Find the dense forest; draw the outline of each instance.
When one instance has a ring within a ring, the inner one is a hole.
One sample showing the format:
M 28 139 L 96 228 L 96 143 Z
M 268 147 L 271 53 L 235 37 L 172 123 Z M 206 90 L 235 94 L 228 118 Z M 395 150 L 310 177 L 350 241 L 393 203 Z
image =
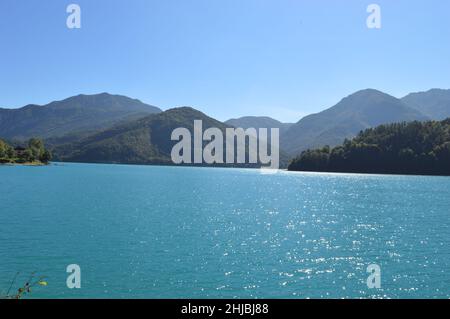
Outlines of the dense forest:
M 43 142 L 39 139 L 31 138 L 28 142 L 26 147 L 18 146 L 14 147 L 2 140 L 0 140 L 0 164 L 43 164 L 47 164 L 51 159 L 51 154 L 44 146 Z
M 319 149 L 305 151 L 291 162 L 288 169 L 292 171 L 344 172 L 351 173 L 413 174 L 424 175 L 450 175 L 450 118 L 443 121 L 414 122 L 383 125 L 360 132 L 353 140 L 345 140 L 343 145 L 332 148 L 327 146 Z
M 199 111 L 189 107 L 182 107 L 172 109 L 134 121 L 117 125 L 111 128 L 89 136 L 76 142 L 69 143 L 54 147 L 52 152 L 56 161 L 67 162 L 96 163 L 148 164 L 171 165 L 178 165 L 173 163 L 171 156 L 172 147 L 179 142 L 171 140 L 171 134 L 177 128 L 186 128 L 194 136 L 194 120 L 202 120 L 203 130 L 214 127 L 219 129 L 225 135 L 226 128 L 231 128 L 231 126 L 214 119 Z M 252 168 L 261 167 L 261 163 L 237 163 L 235 150 L 235 163 L 226 163 L 224 151 L 224 164 L 181 164 L 186 165 L 237 167 L 243 167 Z M 289 158 L 284 152 L 280 151 L 280 167 L 286 168 Z M 194 144 L 191 144 L 191 159 L 193 159 Z M 245 154 L 248 161 L 248 146 Z M 202 147 L 205 147 L 208 142 L 204 141 Z M 225 139 L 223 148 L 226 149 Z

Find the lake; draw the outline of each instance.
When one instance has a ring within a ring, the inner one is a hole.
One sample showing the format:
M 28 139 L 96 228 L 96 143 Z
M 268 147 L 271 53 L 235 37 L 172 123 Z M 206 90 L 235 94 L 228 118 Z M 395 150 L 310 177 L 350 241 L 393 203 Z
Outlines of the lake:
M 450 178 L 441 177 L 300 173 L 282 172 L 272 175 L 262 174 L 259 170 L 241 169 L 112 165 L 72 164 L 61 163 L 43 167 L 0 166 L 0 292 L 7 290 L 16 273 L 20 272 L 18 282 L 25 282 L 31 272 L 47 276 L 48 286 L 35 288 L 30 298 L 345 298 L 385 297 L 390 298 L 450 298 Z M 81 268 L 82 289 L 68 289 L 66 285 L 66 266 L 77 263 Z M 381 268 L 381 289 L 367 288 L 367 266 L 377 263 Z

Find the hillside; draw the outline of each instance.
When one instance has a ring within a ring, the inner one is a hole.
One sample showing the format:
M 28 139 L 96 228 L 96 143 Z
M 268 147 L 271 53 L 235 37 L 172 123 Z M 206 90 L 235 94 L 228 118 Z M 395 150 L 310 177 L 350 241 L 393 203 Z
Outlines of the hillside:
M 291 163 L 287 169 L 295 171 L 342 172 L 353 173 L 415 174 L 434 175 L 450 175 L 450 118 L 441 122 L 435 121 L 403 123 L 378 126 L 364 131 L 351 141 L 347 140 L 343 145 L 333 148 L 326 147 L 319 149 L 305 151 Z
M 257 128 L 255 129 L 264 128 L 278 128 L 280 132 L 280 135 L 284 134 L 294 123 L 283 123 L 279 121 L 269 117 L 257 116 L 247 116 L 239 118 L 231 119 L 224 122 L 227 124 L 236 127 L 245 128 L 243 129 L 252 128 Z
M 269 117 L 248 116 L 229 120 L 223 123 L 213 119 L 202 113 L 190 108 L 179 108 L 163 112 L 158 108 L 124 96 L 103 93 L 95 95 L 79 95 L 42 106 L 31 105 L 18 109 L 0 109 L 0 137 L 13 143 L 27 140 L 32 137 L 44 139 L 47 146 L 56 150 L 56 159 L 77 161 L 128 163 L 167 163 L 170 159 L 170 151 L 173 145 L 170 140 L 170 131 L 177 127 L 186 127 L 192 129 L 193 119 L 201 119 L 215 127 L 223 129 L 227 127 L 280 128 L 280 162 L 287 165 L 288 159 L 297 156 L 304 150 L 318 148 L 328 145 L 332 147 L 339 145 L 345 140 L 355 137 L 360 131 L 383 124 L 439 119 L 450 116 L 450 90 L 434 89 L 426 92 L 412 93 L 400 99 L 370 88 L 355 93 L 343 99 L 334 106 L 319 113 L 306 116 L 296 123 L 282 123 Z
M 56 101 L 43 106 L 35 105 L 30 105 L 17 109 L 0 109 L 0 137 L 11 140 L 23 140 L 33 137 L 46 138 L 44 139 L 73 135 L 73 137 L 66 139 L 66 141 L 73 140 L 92 132 L 109 127 L 120 122 L 137 119 L 151 114 L 162 112 L 159 108 L 149 105 L 143 103 L 138 100 L 118 95 L 112 95 L 105 93 L 94 95 L 80 95 L 68 98 L 61 101 Z
M 281 148 L 286 151 L 292 156 L 297 155 L 303 151 L 310 148 L 321 147 L 325 145 L 335 146 L 341 143 L 347 138 L 351 138 L 355 136 L 362 130 L 382 124 L 416 120 L 421 121 L 429 119 L 429 118 L 417 110 L 410 107 L 400 100 L 387 94 L 371 89 L 367 89 L 355 93 L 343 99 L 336 105 L 322 112 L 304 117 L 297 123 L 291 126 L 281 138 Z
M 402 98 L 402 101 L 426 115 L 432 119 L 437 120 L 442 120 L 450 117 L 450 90 L 437 89 L 433 89 L 425 92 L 412 93 Z
M 56 147 L 53 151 L 55 158 L 60 161 L 79 162 L 104 163 L 145 164 L 172 164 L 171 155 L 172 148 L 178 141 L 171 141 L 171 134 L 174 129 L 182 127 L 188 129 L 193 136 L 193 130 L 194 120 L 203 120 L 203 130 L 212 127 L 217 127 L 224 133 L 226 128 L 230 126 L 211 118 L 200 112 L 190 107 L 182 107 L 173 109 L 128 123 L 111 128 L 83 139 L 79 142 L 64 145 Z M 287 163 L 287 157 L 282 155 L 285 166 Z M 254 167 L 259 165 L 250 164 L 248 165 L 237 165 Z

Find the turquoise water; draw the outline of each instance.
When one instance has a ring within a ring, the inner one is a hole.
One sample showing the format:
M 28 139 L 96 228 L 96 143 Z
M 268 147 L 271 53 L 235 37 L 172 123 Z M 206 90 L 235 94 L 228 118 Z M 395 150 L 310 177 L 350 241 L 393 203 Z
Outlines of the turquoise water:
M 44 167 L 0 167 L 0 291 L 7 289 L 16 272 L 20 270 L 19 280 L 24 281 L 33 270 L 48 277 L 49 286 L 36 288 L 31 296 L 35 298 L 177 298 L 182 297 L 203 298 L 296 298 L 387 297 L 391 298 L 450 297 L 450 178 L 436 177 L 349 175 L 282 172 L 274 175 L 265 175 L 256 170 L 207 168 L 71 164 L 60 164 Z M 66 286 L 66 266 L 74 263 L 80 265 L 82 274 L 82 289 L 69 290 Z M 368 289 L 366 267 L 373 262 L 381 266 L 381 289 Z

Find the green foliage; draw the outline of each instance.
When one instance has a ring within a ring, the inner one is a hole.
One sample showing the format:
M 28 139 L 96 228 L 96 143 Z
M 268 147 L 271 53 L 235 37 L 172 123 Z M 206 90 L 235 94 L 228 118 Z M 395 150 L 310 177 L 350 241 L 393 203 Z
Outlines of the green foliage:
M 9 147 L 9 145 L 7 145 L 4 141 L 0 140 L 0 158 L 4 158 L 7 157 L 7 147 Z
M 19 156 L 19 159 L 23 160 L 25 162 L 32 162 L 36 160 L 33 150 L 32 150 L 28 148 Z
M 44 163 L 48 163 L 52 158 L 52 156 L 50 152 L 51 151 L 45 150 L 44 151 L 40 157 L 40 161 Z
M 316 171 L 339 172 L 372 173 L 415 174 L 450 175 L 450 119 L 441 122 L 437 121 L 401 123 L 380 126 L 365 130 L 352 140 L 346 140 L 343 145 L 331 149 L 327 148 L 305 151 L 298 157 L 291 162 L 288 169 L 295 171 Z
M 16 291 L 14 287 L 20 273 L 16 273 L 13 279 L 5 296 L 0 296 L 0 299 L 21 299 L 27 295 L 31 294 L 33 289 L 38 286 L 47 286 L 48 284 L 45 276 L 41 276 L 36 278 L 34 271 L 29 277 L 24 284 L 19 286 L 19 287 Z
M 45 148 L 44 143 L 39 139 L 33 138 L 28 141 L 28 146 L 26 149 L 18 148 L 17 151 L 3 140 L 0 140 L 0 164 L 9 163 L 27 163 L 38 162 L 47 163 L 51 160 L 52 156 L 50 152 Z
M 194 120 L 203 120 L 203 130 L 212 127 L 218 127 L 225 136 L 225 131 L 228 126 L 190 107 L 180 107 L 146 117 L 136 121 L 118 125 L 83 139 L 75 143 L 70 143 L 56 147 L 52 150 L 57 161 L 96 163 L 115 163 L 138 164 L 156 164 L 173 165 L 171 158 L 172 147 L 179 141 L 171 141 L 171 134 L 174 129 L 181 127 L 187 128 L 193 134 Z M 287 156 L 280 152 L 280 165 L 287 167 Z M 258 164 L 236 164 L 236 166 L 258 167 Z
M 355 93 L 343 99 L 336 105 L 319 113 L 306 116 L 288 129 L 286 133 L 281 136 L 281 148 L 293 155 L 297 155 L 301 152 L 307 149 L 313 149 L 325 145 L 336 146 L 341 144 L 345 138 L 356 136 L 361 130 L 390 123 L 417 121 L 425 121 L 431 119 L 417 110 L 411 107 L 399 99 L 376 90 L 366 89 Z
M 32 151 L 33 155 L 35 158 L 39 158 L 43 153 L 45 149 L 44 150 L 44 145 L 42 141 L 40 139 L 32 138 L 31 138 L 28 143 L 28 148 Z

